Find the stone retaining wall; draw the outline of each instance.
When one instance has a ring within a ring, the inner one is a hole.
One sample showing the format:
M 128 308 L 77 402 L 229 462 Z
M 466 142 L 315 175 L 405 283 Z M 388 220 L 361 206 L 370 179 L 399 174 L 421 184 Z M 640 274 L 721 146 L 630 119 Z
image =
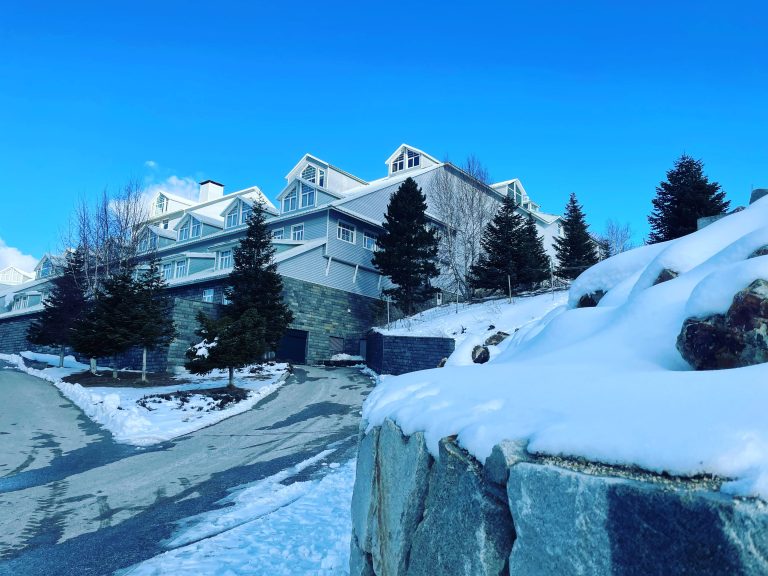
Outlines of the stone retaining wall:
M 549 576 L 594 575 L 756 575 L 768 573 L 768 507 L 761 500 L 732 498 L 716 490 L 717 479 L 677 479 L 634 470 L 625 470 L 581 462 L 531 456 L 520 444 L 504 442 L 496 446 L 483 466 L 458 446 L 452 437 L 441 440 L 437 461 L 428 453 L 422 432 L 405 437 L 395 423 L 387 420 L 382 426 L 361 434 L 352 506 L 352 534 L 350 570 L 352 576 L 460 574 L 485 575 L 516 574 Z
M 367 339 L 367 350 L 366 363 L 371 369 L 380 374 L 388 374 L 397 375 L 424 369 L 436 368 L 443 359 L 451 355 L 455 348 L 455 341 L 451 338 L 396 336 L 386 335 L 376 332 L 371 332 Z

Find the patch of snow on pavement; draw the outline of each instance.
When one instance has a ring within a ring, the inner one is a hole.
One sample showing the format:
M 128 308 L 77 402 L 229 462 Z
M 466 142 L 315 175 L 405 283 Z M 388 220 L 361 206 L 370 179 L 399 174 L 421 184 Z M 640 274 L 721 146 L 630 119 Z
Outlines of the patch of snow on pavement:
M 183 528 L 167 545 L 173 546 L 190 542 L 132 567 L 120 573 L 124 576 L 146 576 L 200 574 L 221 576 L 235 574 L 282 575 L 310 574 L 322 576 L 348 574 L 351 522 L 350 506 L 355 474 L 355 460 L 343 464 L 331 463 L 323 479 L 300 481 L 285 485 L 284 481 L 327 455 L 327 451 L 297 466 L 237 490 L 224 501 L 233 505 L 220 511 L 212 511 L 190 519 L 191 526 Z
M 194 375 L 184 376 L 193 383 L 167 386 L 138 388 L 128 387 L 84 387 L 75 383 L 64 382 L 62 378 L 89 369 L 87 365 L 78 363 L 71 357 L 67 357 L 64 368 L 51 367 L 42 370 L 26 367 L 20 355 L 0 354 L 0 359 L 9 362 L 24 372 L 51 382 L 90 418 L 108 430 L 117 442 L 140 446 L 151 445 L 190 433 L 251 409 L 262 399 L 278 389 L 283 383 L 287 364 L 265 365 L 267 379 L 252 379 L 248 368 L 235 371 L 235 385 L 250 391 L 246 399 L 219 410 L 211 410 L 211 403 L 205 395 L 192 395 L 189 402 L 182 404 L 176 401 L 162 400 L 151 404 L 152 411 L 139 405 L 137 401 L 148 395 L 221 387 L 227 384 L 226 371 L 217 371 L 205 376 Z M 23 357 L 58 366 L 59 356 L 22 352 Z

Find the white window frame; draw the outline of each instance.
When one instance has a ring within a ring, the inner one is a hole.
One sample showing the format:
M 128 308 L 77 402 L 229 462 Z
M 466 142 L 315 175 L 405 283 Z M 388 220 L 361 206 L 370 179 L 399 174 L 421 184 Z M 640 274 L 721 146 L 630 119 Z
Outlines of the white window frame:
M 207 288 L 202 290 L 202 301 L 205 302 L 211 303 L 213 302 L 214 294 L 214 289 L 212 288 Z
M 178 240 L 180 241 L 184 241 L 189 239 L 189 223 L 187 223 L 181 228 L 179 230 Z
M 421 154 L 417 152 L 407 149 L 407 168 L 411 168 L 420 167 L 420 160 Z
M 162 278 L 167 281 L 173 279 L 174 275 L 174 263 L 164 263 L 162 266 Z
M 225 228 L 231 228 L 237 226 L 239 223 L 239 206 L 237 206 L 231 210 L 226 214 L 225 223 Z
M 195 238 L 201 236 L 202 232 L 202 223 L 198 220 L 190 217 L 190 237 Z
M 272 236 L 271 236 L 273 240 L 282 240 L 284 237 L 284 228 L 280 228 L 272 231 Z
M 233 267 L 233 253 L 232 249 L 218 251 L 218 269 L 228 269 Z
M 316 189 L 306 184 L 302 183 L 301 186 L 301 208 L 311 207 L 315 206 L 316 198 Z
M 364 239 L 363 243 L 363 247 L 366 249 L 374 252 L 378 250 L 378 238 L 377 236 L 364 231 L 363 234 Z M 372 241 L 371 245 L 369 247 L 369 241 Z
M 253 210 L 249 205 L 241 204 L 240 216 L 239 220 L 241 224 L 246 224 L 249 216 L 252 214 Z
M 169 223 L 169 219 L 164 219 L 162 222 L 162 228 L 164 229 L 168 229 Z
M 283 199 L 283 203 L 282 205 L 283 209 L 283 213 L 294 211 L 298 208 L 298 194 L 295 186 Z
M 187 260 L 180 260 L 175 262 L 175 277 L 178 278 L 185 277 L 187 274 Z
M 50 260 L 46 259 L 40 269 L 39 274 L 39 278 L 43 278 L 47 277 L 51 275 L 53 270 L 53 266 Z
M 295 241 L 304 241 L 304 223 L 300 223 L 291 226 L 291 239 Z
M 397 172 L 401 171 L 405 169 L 405 152 L 401 152 L 392 162 L 391 167 L 391 171 L 393 174 Z
M 356 244 L 356 227 L 353 225 L 343 221 L 338 221 L 337 226 L 337 239 L 351 244 Z M 349 238 L 344 238 L 345 234 L 349 234 Z

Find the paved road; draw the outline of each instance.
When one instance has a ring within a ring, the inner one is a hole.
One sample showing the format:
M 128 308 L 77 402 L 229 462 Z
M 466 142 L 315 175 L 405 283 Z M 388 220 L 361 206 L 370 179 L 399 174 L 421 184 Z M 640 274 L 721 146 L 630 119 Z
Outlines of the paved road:
M 159 543 L 171 535 L 175 521 L 216 507 L 215 502 L 227 495 L 227 488 L 264 478 L 330 448 L 336 451 L 327 460 L 340 462 L 353 456 L 362 401 L 371 388 L 371 381 L 355 369 L 299 367 L 279 391 L 263 400 L 254 409 L 197 432 L 148 449 L 118 445 L 57 392 L 52 385 L 12 370 L 0 371 L 0 574 L 106 575 L 164 551 Z M 322 465 L 305 470 L 300 480 L 322 474 Z

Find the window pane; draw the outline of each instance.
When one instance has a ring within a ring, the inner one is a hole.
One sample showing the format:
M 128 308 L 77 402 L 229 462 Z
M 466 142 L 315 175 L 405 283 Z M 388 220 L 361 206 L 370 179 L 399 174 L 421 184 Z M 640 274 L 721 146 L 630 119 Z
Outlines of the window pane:
M 192 237 L 196 237 L 200 236 L 201 232 L 201 224 L 200 222 L 196 220 L 192 220 L 191 231 L 191 235 Z
M 304 225 L 302 224 L 292 226 L 292 240 L 302 241 L 304 238 Z

